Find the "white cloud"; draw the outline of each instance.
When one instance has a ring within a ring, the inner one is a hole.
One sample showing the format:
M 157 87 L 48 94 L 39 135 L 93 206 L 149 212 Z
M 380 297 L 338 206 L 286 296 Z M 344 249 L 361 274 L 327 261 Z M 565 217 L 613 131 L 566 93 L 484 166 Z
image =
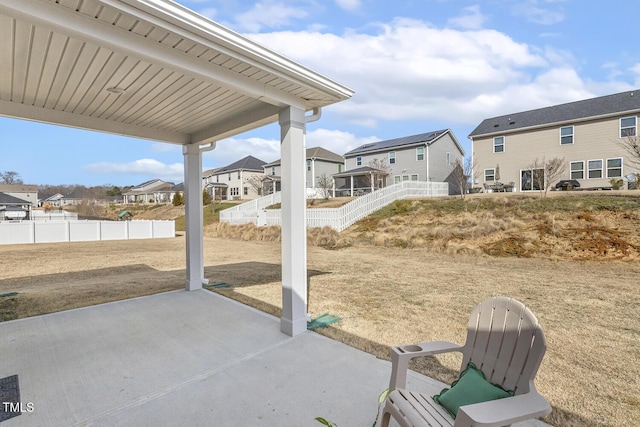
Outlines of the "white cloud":
M 474 124 L 489 114 L 485 105 L 475 102 L 482 95 L 488 93 L 501 93 L 507 103 L 516 103 L 512 96 L 502 90 L 508 87 L 528 87 L 537 75 L 547 72 L 552 67 L 543 50 L 516 41 L 502 33 L 490 29 L 469 31 L 438 28 L 421 21 L 409 19 L 397 19 L 387 24 L 380 24 L 377 34 L 365 34 L 351 31 L 341 35 L 300 32 L 279 32 L 255 34 L 251 37 L 281 53 L 354 89 L 356 93 L 352 99 L 329 107 L 334 112 L 353 123 L 374 128 L 380 120 L 441 120 L 447 122 Z M 553 57 L 553 62 L 560 62 L 557 53 Z
M 255 137 L 248 138 L 228 138 L 217 142 L 215 150 L 203 153 L 203 168 L 207 169 L 211 167 L 220 167 L 225 166 L 250 155 L 266 162 L 270 162 L 280 157 L 280 141 Z M 280 133 L 276 130 L 277 134 Z
M 473 5 L 475 6 L 470 6 L 463 9 L 463 15 L 453 18 L 449 19 L 449 24 L 460 28 L 474 30 L 481 29 L 484 25 L 487 19 L 480 11 L 480 5 Z
M 361 0 L 335 0 L 336 3 L 341 9 L 350 11 L 357 10 L 361 5 Z
M 308 133 L 307 134 L 306 144 L 308 148 L 319 146 L 340 155 L 342 155 L 347 152 L 364 144 L 378 141 L 381 139 L 373 136 L 367 137 L 356 137 L 353 133 L 336 130 L 318 129 Z
M 248 138 L 229 138 L 218 142 L 215 149 L 203 154 L 203 169 L 226 166 L 249 155 L 253 156 L 268 163 L 281 158 L 280 143 L 279 139 L 270 139 L 252 137 Z M 320 146 L 339 155 L 343 154 L 363 144 L 381 140 L 375 136 L 363 137 L 357 137 L 352 133 L 338 130 L 316 129 L 306 133 L 306 144 L 308 148 Z
M 83 169 L 94 174 L 111 175 L 119 174 L 136 175 L 141 175 L 152 178 L 158 178 L 169 181 L 178 182 L 182 182 L 184 175 L 182 163 L 166 164 L 153 159 L 145 158 L 126 163 L 119 163 L 103 162 L 84 165 Z
M 563 21 L 565 18 L 564 12 L 562 8 L 558 7 L 552 10 L 545 3 L 560 3 L 563 1 L 554 1 L 544 0 L 541 2 L 537 0 L 529 0 L 525 2 L 519 2 L 513 6 L 513 12 L 516 16 L 520 16 L 531 22 L 542 25 L 552 25 Z
M 298 19 L 305 18 L 309 13 L 301 8 L 288 5 L 281 2 L 266 0 L 258 2 L 249 10 L 236 16 L 236 23 L 243 29 L 254 32 L 260 31 L 263 27 L 274 28 L 278 28 L 289 24 L 294 19 Z

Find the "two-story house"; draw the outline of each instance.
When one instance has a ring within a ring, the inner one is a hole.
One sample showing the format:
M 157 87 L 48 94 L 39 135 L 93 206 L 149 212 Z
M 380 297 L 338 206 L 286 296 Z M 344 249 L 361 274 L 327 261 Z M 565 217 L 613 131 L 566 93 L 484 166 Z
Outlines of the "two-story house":
M 470 134 L 475 167 L 479 169 L 479 185 L 497 181 L 496 173 L 500 174 L 499 181 L 514 182 L 516 191 L 532 191 L 555 185 L 546 178 L 544 164 L 553 159 L 564 159 L 564 173 L 557 180 L 577 180 L 581 188 L 611 188 L 611 178 L 618 180 L 639 171 L 629 160 L 629 154 L 623 145 L 638 135 L 638 116 L 640 112 L 640 90 L 636 90 L 527 111 L 509 114 L 483 120 Z
M 213 170 L 207 178 L 207 186 L 215 188 L 216 196 L 228 200 L 250 200 L 259 197 L 261 192 L 261 180 L 264 172 L 263 166 L 266 162 L 249 155 L 224 167 Z
M 336 188 L 343 193 L 352 189 L 367 191 L 371 189 L 410 180 L 419 181 L 450 182 L 450 192 L 455 191 L 454 178 L 454 169 L 457 164 L 462 164 L 465 152 L 450 129 L 446 129 L 388 140 L 365 144 L 345 154 L 345 172 L 333 176 L 336 181 Z M 383 174 L 377 173 L 382 168 Z
M 32 206 L 36 206 L 38 202 L 38 185 L 18 184 L 0 184 L 0 192 L 29 202 Z
M 341 172 L 344 166 L 344 157 L 321 147 L 313 147 L 306 150 L 306 159 L 305 163 L 306 179 L 306 185 L 308 197 L 313 197 L 317 193 L 319 197 L 323 197 L 322 193 L 326 188 L 322 188 L 326 182 L 321 182 L 325 176 L 329 181 L 333 174 Z M 281 159 L 263 165 L 264 170 L 263 187 L 263 194 L 265 195 L 280 191 Z

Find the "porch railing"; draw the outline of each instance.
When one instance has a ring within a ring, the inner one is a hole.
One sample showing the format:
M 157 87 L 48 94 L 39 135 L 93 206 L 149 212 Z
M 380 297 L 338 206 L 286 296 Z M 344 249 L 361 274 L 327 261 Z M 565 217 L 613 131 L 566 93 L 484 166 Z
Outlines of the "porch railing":
M 361 219 L 378 210 L 398 199 L 448 196 L 448 184 L 443 182 L 432 182 L 406 181 L 380 189 L 357 198 L 339 208 L 310 208 L 306 209 L 307 219 L 307 227 L 321 227 L 328 226 L 338 231 L 342 231 Z M 280 209 L 263 209 L 266 207 L 280 202 L 280 192 L 220 211 L 220 221 L 232 224 L 239 224 L 252 223 L 263 226 L 268 225 L 281 225 L 282 218 Z

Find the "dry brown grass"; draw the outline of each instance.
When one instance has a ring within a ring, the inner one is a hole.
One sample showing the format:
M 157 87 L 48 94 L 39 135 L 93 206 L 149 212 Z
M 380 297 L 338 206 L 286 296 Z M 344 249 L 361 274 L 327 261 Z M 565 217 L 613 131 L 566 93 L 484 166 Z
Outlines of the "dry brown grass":
M 340 235 L 329 230 L 309 230 L 308 266 L 310 279 L 309 310 L 314 316 L 327 312 L 343 320 L 318 332 L 386 359 L 389 346 L 431 340 L 447 340 L 462 343 L 469 310 L 480 301 L 492 295 L 511 295 L 528 305 L 539 318 L 548 339 L 548 351 L 536 380 L 537 388 L 551 401 L 554 411 L 545 421 L 557 426 L 640 426 L 640 368 L 637 363 L 640 352 L 640 295 L 637 290 L 640 265 L 637 260 L 638 214 L 606 210 L 580 213 L 540 212 L 524 217 L 502 213 L 473 215 L 468 213 L 416 216 L 425 226 L 412 225 L 409 232 L 404 213 L 397 218 L 381 220 L 399 236 L 387 231 L 382 238 L 369 230 L 376 224 L 362 224 Z M 184 238 L 173 239 L 0 246 L 3 268 L 0 272 L 0 293 L 21 292 L 15 297 L 0 298 L 0 312 L 7 318 L 22 317 L 184 287 Z M 279 232 L 277 228 L 260 230 L 248 226 L 236 233 L 222 225 L 206 229 L 205 246 L 205 276 L 213 282 L 227 282 L 233 286 L 215 291 L 279 316 L 281 292 Z M 460 360 L 450 357 L 424 360 L 413 368 L 448 382 L 453 380 Z M 241 239 L 210 237 L 237 234 Z M 497 257 L 486 255 L 495 249 Z

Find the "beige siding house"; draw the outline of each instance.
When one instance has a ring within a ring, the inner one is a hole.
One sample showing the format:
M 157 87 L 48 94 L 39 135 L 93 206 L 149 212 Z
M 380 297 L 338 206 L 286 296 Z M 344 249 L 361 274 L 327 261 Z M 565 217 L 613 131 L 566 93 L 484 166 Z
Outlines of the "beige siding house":
M 640 112 L 640 91 L 629 91 L 621 93 L 528 111 L 509 114 L 484 120 L 470 135 L 478 182 L 474 186 L 490 185 L 497 181 L 514 184 L 514 190 L 522 192 L 539 190 L 542 182 L 552 188 L 558 183 L 549 181 L 540 165 L 554 158 L 562 159 L 565 166 L 564 173 L 558 180 L 576 180 L 581 189 L 611 189 L 611 178 L 620 179 L 638 172 L 638 168 L 633 166 L 628 153 L 622 145 L 630 138 L 638 136 L 638 116 Z
M 450 191 L 455 191 L 453 175 L 456 160 L 462 163 L 465 152 L 450 129 L 445 129 L 431 132 L 372 143 L 365 144 L 345 154 L 345 172 L 334 176 L 339 191 L 350 187 L 353 178 L 355 188 L 367 187 L 371 179 L 367 177 L 373 167 L 381 165 L 389 171 L 380 186 L 384 186 L 408 180 L 423 181 L 450 182 Z
M 260 182 L 263 175 L 263 166 L 265 162 L 252 156 L 247 156 L 237 161 L 224 167 L 210 171 L 210 173 L 207 177 L 204 187 L 207 191 L 215 190 L 216 197 L 226 200 L 249 200 L 254 199 L 260 196 Z

